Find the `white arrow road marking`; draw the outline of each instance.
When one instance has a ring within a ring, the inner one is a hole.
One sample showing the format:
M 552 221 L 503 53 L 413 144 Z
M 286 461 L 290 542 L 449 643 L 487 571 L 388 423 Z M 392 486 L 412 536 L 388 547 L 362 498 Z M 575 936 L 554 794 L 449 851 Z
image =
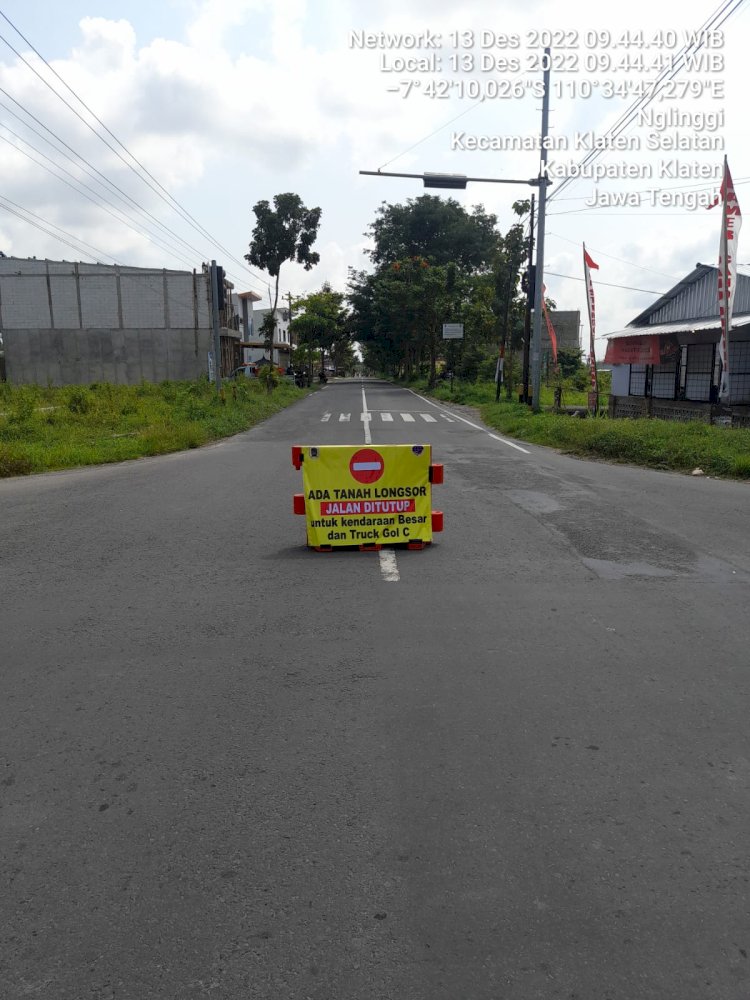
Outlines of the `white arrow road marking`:
M 435 418 L 429 414 L 421 413 L 420 414 L 420 415 L 424 421 L 429 422 L 437 422 Z
M 339 417 L 339 422 L 349 422 L 351 414 L 349 413 L 343 414 L 345 413 L 341 413 Z
M 401 413 L 401 415 L 402 419 L 406 422 L 414 422 L 414 418 L 415 419 L 413 415 L 409 413 Z
M 322 416 L 321 421 L 322 422 L 326 422 L 330 420 L 331 414 L 329 411 Z
M 384 581 L 389 582 L 398 582 L 400 578 L 395 551 L 391 549 L 381 549 L 379 552 L 379 558 L 381 573 Z
M 381 412 L 381 420 L 385 422 L 392 422 L 393 418 L 392 414 L 388 412 Z

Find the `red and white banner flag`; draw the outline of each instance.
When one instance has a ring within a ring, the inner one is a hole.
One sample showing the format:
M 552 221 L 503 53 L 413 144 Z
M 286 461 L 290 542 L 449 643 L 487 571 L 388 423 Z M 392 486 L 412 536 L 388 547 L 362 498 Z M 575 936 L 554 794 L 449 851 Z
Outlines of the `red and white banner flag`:
M 730 377 L 729 338 L 736 284 L 737 245 L 742 219 L 727 160 L 725 155 L 723 177 L 719 196 L 710 207 L 714 207 L 721 198 L 723 205 L 720 241 L 718 275 L 718 302 L 721 331 L 719 345 L 722 368 L 719 396 L 720 401 L 726 404 L 730 403 Z
M 585 281 L 590 332 L 590 348 L 589 361 L 591 381 L 591 391 L 598 394 L 598 381 L 595 354 L 595 301 L 590 269 L 599 269 L 599 265 L 595 263 L 586 250 L 584 243 L 583 246 L 584 273 Z
M 546 286 L 542 285 L 542 309 L 546 324 L 549 338 L 551 343 L 553 356 L 553 362 L 556 367 L 558 361 L 558 352 L 556 334 L 548 312 L 545 298 L 546 290 Z

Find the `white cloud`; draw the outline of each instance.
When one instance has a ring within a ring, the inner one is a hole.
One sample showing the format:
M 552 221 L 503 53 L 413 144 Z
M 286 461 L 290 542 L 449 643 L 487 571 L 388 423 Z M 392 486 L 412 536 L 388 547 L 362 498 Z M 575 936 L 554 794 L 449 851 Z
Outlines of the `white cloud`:
M 141 42 L 123 4 L 122 18 L 86 17 L 80 23 L 80 40 L 68 54 L 31 36 L 56 69 L 152 172 L 238 258 L 246 251 L 252 223 L 251 204 L 285 190 L 297 190 L 307 203 L 323 207 L 321 265 L 311 272 L 289 267 L 287 281 L 294 292 L 317 287 L 326 279 L 343 288 L 347 265 L 364 266 L 360 242 L 379 202 L 418 196 L 422 189 L 413 182 L 358 177 L 358 169 L 429 170 L 521 178 L 536 174 L 535 153 L 461 153 L 449 148 L 453 130 L 482 134 L 538 134 L 540 119 L 538 99 L 472 101 L 426 97 L 428 73 L 406 101 L 385 90 L 395 76 L 379 71 L 379 51 L 350 45 L 351 30 L 435 32 L 442 35 L 444 67 L 453 51 L 448 33 L 457 30 L 521 33 L 525 56 L 528 30 L 561 28 L 579 33 L 578 57 L 603 51 L 583 44 L 584 31 L 604 25 L 611 30 L 699 27 L 676 0 L 639 0 L 597 12 L 577 1 L 562 10 L 547 0 L 515 5 L 479 0 L 462 9 L 447 0 L 384 0 L 376 8 L 359 0 L 207 0 L 192 5 L 186 19 L 175 6 L 173 31 Z M 580 277 L 580 242 L 626 260 L 681 276 L 699 260 L 715 258 L 718 213 L 578 212 L 592 185 L 580 181 L 550 203 L 547 269 Z M 0 150 L 5 195 L 131 262 L 183 266 L 145 238 L 118 225 L 3 143 Z M 218 255 L 202 237 L 187 228 L 18 61 L 8 56 L 0 69 L 0 85 L 148 209 L 184 234 L 204 255 Z M 727 149 L 736 179 L 749 174 L 750 141 L 745 129 L 744 14 L 734 19 L 725 44 L 727 96 L 725 100 Z M 602 257 L 598 274 L 599 331 L 622 326 L 653 297 L 624 289 L 606 288 L 604 282 L 665 291 L 671 279 Z M 561 94 L 552 100 L 551 127 L 559 135 L 578 128 L 602 129 L 622 112 L 628 102 L 570 99 Z M 60 246 L 13 218 L 2 217 L 5 252 L 59 256 Z M 513 222 L 509 203 L 530 191 L 489 185 L 471 188 L 460 200 L 469 207 L 482 199 L 504 228 Z M 546 284 L 561 308 L 585 308 L 582 283 L 550 276 Z M 718 102 L 685 100 L 679 108 L 716 107 Z M 615 183 L 609 189 L 635 190 L 639 182 Z M 560 83 L 574 77 L 557 71 L 552 78 Z M 503 79 L 498 73 L 473 76 L 483 79 Z

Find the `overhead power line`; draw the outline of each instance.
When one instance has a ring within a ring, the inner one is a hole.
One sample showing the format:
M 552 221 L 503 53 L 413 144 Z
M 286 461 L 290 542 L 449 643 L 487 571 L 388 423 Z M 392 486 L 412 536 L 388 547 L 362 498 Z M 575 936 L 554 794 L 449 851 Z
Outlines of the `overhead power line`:
M 132 162 L 128 162 L 119 151 L 86 120 L 38 71 L 2 34 L 0 38 L 15 54 L 59 100 L 145 184 L 186 222 L 250 276 L 265 287 L 266 281 L 249 268 L 245 261 L 234 255 L 191 215 L 150 172 L 67 83 L 4 12 L 0 11 L 0 15 L 29 47 L 47 68 L 126 154 Z M 134 209 L 144 214 L 158 226 L 202 259 L 208 255 L 193 246 L 150 213 L 67 144 L 59 135 L 49 128 L 7 92 L 1 91 L 27 115 L 97 174 L 107 185 L 132 204 Z M 246 277 L 239 278 L 233 275 L 239 284 L 250 283 Z M 25 126 L 31 128 L 25 121 Z
M 154 193 L 212 244 L 250 273 L 245 263 L 236 257 L 203 227 L 189 212 L 151 173 L 117 136 L 113 133 L 87 104 L 48 62 L 4 12 L 0 11 L 0 15 L 32 50 L 48 69 L 126 154 L 131 159 L 131 163 L 75 109 L 1 33 L 0 38 L 55 96 L 108 148 L 131 170 L 140 181 L 148 186 Z
M 637 114 L 650 104 L 669 81 L 673 79 L 685 66 L 687 54 L 692 50 L 693 55 L 703 47 L 705 37 L 704 32 L 708 30 L 717 30 L 741 7 L 746 0 L 728 0 L 715 10 L 698 30 L 699 44 L 691 43 L 684 46 L 677 54 L 678 65 L 666 68 L 658 75 L 650 88 L 649 93 L 637 99 L 627 108 L 605 134 L 607 138 L 616 138 L 634 122 Z M 550 202 L 556 199 L 569 186 L 581 177 L 568 175 L 550 195 Z M 610 150 L 600 148 L 589 151 L 578 164 L 579 168 L 594 162 L 597 158 Z
M 601 281 L 597 278 L 596 284 L 608 287 L 613 287 L 660 296 L 665 292 L 644 289 Z M 572 276 L 550 271 L 545 269 L 545 275 L 551 275 L 571 280 L 579 281 L 583 282 L 585 279 L 581 277 Z
M 606 257 L 632 267 L 663 276 L 676 281 L 680 279 L 676 276 L 672 275 L 624 259 L 607 253 L 602 250 L 589 245 L 588 249 L 600 256 Z M 581 243 L 574 241 L 555 233 L 547 232 L 545 236 L 556 238 L 567 242 L 576 247 L 581 247 Z

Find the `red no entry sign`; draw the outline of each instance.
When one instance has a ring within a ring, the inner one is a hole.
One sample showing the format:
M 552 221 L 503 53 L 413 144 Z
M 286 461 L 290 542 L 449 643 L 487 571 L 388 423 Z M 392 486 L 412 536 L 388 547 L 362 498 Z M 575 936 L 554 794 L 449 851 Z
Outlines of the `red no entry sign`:
M 384 474 L 384 462 L 381 454 L 373 449 L 361 449 L 352 455 L 349 466 L 352 477 L 357 481 L 364 484 L 373 484 Z

